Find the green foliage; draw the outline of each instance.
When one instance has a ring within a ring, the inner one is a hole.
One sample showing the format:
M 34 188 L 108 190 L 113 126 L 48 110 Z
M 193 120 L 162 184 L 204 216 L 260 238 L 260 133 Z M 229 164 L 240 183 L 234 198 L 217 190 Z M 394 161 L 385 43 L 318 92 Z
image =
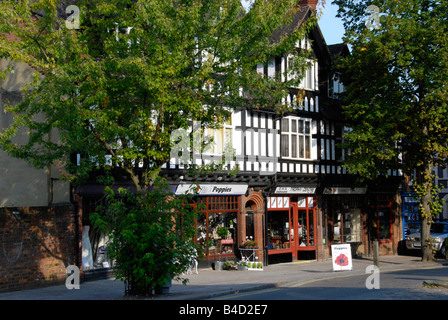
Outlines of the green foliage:
M 415 175 L 415 186 L 420 199 L 420 208 L 422 220 L 422 239 L 429 239 L 429 226 L 433 216 L 439 212 L 441 208 L 432 176 L 434 166 L 447 166 L 448 152 L 448 50 L 447 23 L 448 13 L 446 0 L 439 1 L 417 0 L 378 1 L 334 0 L 339 6 L 338 14 L 343 20 L 346 31 L 345 39 L 352 50 L 352 55 L 341 60 L 339 65 L 346 91 L 342 96 L 346 103 L 344 113 L 351 130 L 344 137 L 344 147 L 350 151 L 344 162 L 349 171 L 367 179 L 374 179 L 381 175 L 386 176 L 391 169 L 401 170 L 408 177 Z M 365 22 L 369 15 L 365 11 L 368 5 L 377 6 L 379 14 L 379 28 L 367 28 Z M 429 261 L 430 250 L 423 250 L 423 260 Z
M 107 191 L 107 206 L 98 208 L 97 212 L 91 215 L 91 219 L 95 227 L 104 232 L 110 237 L 109 251 L 116 264 L 116 275 L 118 279 L 127 280 L 132 295 L 147 295 L 159 285 L 166 283 L 169 278 L 178 279 L 186 283 L 187 279 L 182 279 L 181 275 L 191 263 L 191 257 L 196 257 L 196 248 L 192 241 L 196 235 L 195 219 L 200 209 L 190 206 L 188 196 L 184 195 L 174 196 L 168 192 L 168 185 L 158 178 L 153 189 L 144 194 L 132 193 L 122 187 L 116 193 L 109 187 Z
M 430 183 L 423 184 L 413 181 L 414 186 L 414 190 L 416 193 L 418 199 L 422 199 L 429 194 L 429 199 L 428 203 L 429 207 L 429 211 L 428 212 L 424 206 L 424 203 L 420 202 L 419 209 L 421 217 L 427 220 L 432 223 L 434 217 L 438 217 L 443 211 L 443 206 L 446 200 L 439 197 L 439 192 L 444 188 L 439 185 L 433 185 L 430 181 Z M 432 181 L 434 177 L 432 175 L 428 178 Z
M 56 14 L 65 11 L 65 5 L 58 0 L 34 1 L 0 1 L 0 57 L 12 62 L 2 73 L 2 77 L 13 71 L 13 62 L 23 62 L 36 70 L 33 82 L 25 85 L 23 101 L 19 105 L 7 107 L 14 117 L 12 125 L 0 133 L 0 144 L 10 155 L 25 159 L 40 169 L 58 162 L 64 165 L 66 176 L 76 183 L 87 177 L 91 171 L 108 166 L 119 166 L 128 174 L 139 190 L 148 188 L 158 174 L 162 165 L 169 161 L 172 147 L 171 134 L 176 129 L 188 129 L 192 121 L 198 121 L 205 127 L 215 127 L 223 124 L 233 108 L 242 107 L 282 109 L 279 103 L 287 88 L 300 81 L 300 77 L 283 82 L 276 77 L 265 77 L 257 73 L 255 68 L 258 63 L 266 63 L 271 56 L 283 52 L 291 52 L 295 44 L 313 25 L 313 17 L 306 26 L 287 36 L 278 35 L 278 41 L 272 41 L 272 33 L 291 21 L 298 8 L 298 0 L 270 1 L 260 0 L 253 3 L 250 11 L 246 13 L 239 0 L 182 0 L 173 2 L 164 0 L 82 0 L 75 2 L 80 11 L 80 30 L 70 30 L 65 27 L 65 16 Z M 29 128 L 30 137 L 25 144 L 17 144 L 14 139 L 22 128 Z M 299 72 L 305 65 L 302 54 L 297 54 L 295 60 L 293 72 Z M 67 161 L 73 153 L 82 153 L 80 166 Z M 138 175 L 135 170 L 135 164 L 140 164 L 144 174 Z M 7 35 L 15 35 L 14 42 Z M 58 139 L 50 136 L 56 132 Z
M 228 234 L 228 229 L 225 227 L 220 227 L 217 229 L 217 233 L 222 239 L 226 239 Z
M 347 103 L 343 111 L 352 130 L 345 135 L 345 147 L 351 148 L 346 163 L 351 172 L 373 179 L 379 174 L 387 174 L 388 169 L 400 169 L 409 175 L 416 169 L 423 172 L 428 163 L 446 165 L 448 150 L 447 140 L 448 134 L 448 41 L 446 34 L 446 1 L 434 2 L 424 0 L 402 1 L 372 1 L 362 2 L 350 0 L 333 1 L 340 6 L 339 13 L 347 29 L 345 38 L 352 50 L 352 55 L 339 61 L 346 92 L 341 96 Z M 377 30 L 366 28 L 365 23 L 367 16 L 365 10 L 368 5 L 377 5 L 380 13 L 380 26 Z

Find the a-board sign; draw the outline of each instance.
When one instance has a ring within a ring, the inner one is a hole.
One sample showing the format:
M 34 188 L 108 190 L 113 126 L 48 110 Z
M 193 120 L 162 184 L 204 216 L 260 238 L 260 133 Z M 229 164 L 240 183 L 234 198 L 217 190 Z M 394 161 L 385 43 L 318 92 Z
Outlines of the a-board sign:
M 351 249 L 350 244 L 339 244 L 331 246 L 332 254 L 333 267 L 333 271 L 337 271 L 352 270 L 353 266 L 352 267 L 352 262 Z

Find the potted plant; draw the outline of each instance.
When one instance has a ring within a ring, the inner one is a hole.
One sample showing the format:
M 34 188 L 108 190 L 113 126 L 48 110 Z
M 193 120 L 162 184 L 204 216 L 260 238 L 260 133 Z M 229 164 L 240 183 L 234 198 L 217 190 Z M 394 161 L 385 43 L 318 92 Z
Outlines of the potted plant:
M 228 229 L 225 227 L 219 227 L 216 232 L 217 232 L 218 236 L 222 239 L 226 239 L 228 235 Z
M 238 262 L 238 270 L 241 271 L 248 270 L 248 263 L 244 260 L 242 260 Z
M 257 244 L 256 241 L 247 241 L 244 243 L 244 247 L 247 248 L 257 248 Z
M 224 265 L 224 269 L 227 270 L 235 270 L 236 268 L 236 267 L 233 261 L 226 261 Z

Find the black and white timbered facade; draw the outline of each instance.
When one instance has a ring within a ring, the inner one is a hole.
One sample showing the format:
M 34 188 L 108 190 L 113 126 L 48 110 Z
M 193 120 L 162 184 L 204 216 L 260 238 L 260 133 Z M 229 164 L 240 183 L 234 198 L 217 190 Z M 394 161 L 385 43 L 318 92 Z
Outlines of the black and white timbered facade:
M 213 138 L 213 146 L 201 153 L 192 148 L 191 159 L 181 159 L 174 155 L 162 174 L 176 187 L 178 193 L 185 192 L 197 182 L 201 186 L 196 200 L 207 204 L 204 214 L 198 221 L 198 242 L 210 244 L 206 251 L 206 260 L 241 258 L 249 252 L 243 247 L 246 242 L 252 240 L 257 244 L 253 257 L 266 263 L 271 259 L 289 257 L 293 259 L 312 258 L 320 259 L 330 255 L 330 244 L 351 243 L 355 254 L 369 254 L 371 240 L 376 237 L 382 240 L 384 252 L 394 252 L 398 239 L 399 227 L 394 225 L 396 212 L 395 185 L 387 190 L 378 185 L 376 189 L 356 187 L 354 177 L 348 174 L 342 164 L 345 152 L 339 146 L 345 129 L 338 94 L 344 90 L 334 69 L 334 61 L 340 55 L 348 54 L 348 48 L 343 44 L 328 46 L 317 25 L 306 37 L 297 43 L 297 50 L 309 50 L 309 63 L 299 87 L 290 89 L 283 102 L 292 105 L 292 110 L 285 114 L 280 115 L 271 110 L 241 108 L 233 111 L 229 120 L 218 129 L 204 129 L 201 139 Z M 280 75 L 283 80 L 287 73 L 289 55 L 285 55 L 271 58 L 266 64 L 257 65 L 257 71 L 267 76 Z M 208 165 L 213 163 L 224 164 L 221 169 L 204 173 L 189 174 L 188 168 L 191 164 Z M 305 6 L 299 13 L 297 28 L 312 13 L 313 7 Z M 223 240 L 216 231 L 221 227 L 226 227 L 230 232 Z M 377 221 L 378 228 L 374 230 L 373 225 L 365 228 L 369 221 Z

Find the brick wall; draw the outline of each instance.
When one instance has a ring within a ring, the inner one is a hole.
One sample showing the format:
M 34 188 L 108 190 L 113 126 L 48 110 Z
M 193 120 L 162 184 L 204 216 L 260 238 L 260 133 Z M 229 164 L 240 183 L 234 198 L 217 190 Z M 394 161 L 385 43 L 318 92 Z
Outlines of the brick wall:
M 75 211 L 72 205 L 60 205 L 60 206 L 24 208 L 0 208 L 0 292 L 26 289 L 58 283 L 64 283 L 67 277 L 66 266 L 73 264 L 78 264 L 80 253 L 78 249 L 78 224 L 76 220 Z

